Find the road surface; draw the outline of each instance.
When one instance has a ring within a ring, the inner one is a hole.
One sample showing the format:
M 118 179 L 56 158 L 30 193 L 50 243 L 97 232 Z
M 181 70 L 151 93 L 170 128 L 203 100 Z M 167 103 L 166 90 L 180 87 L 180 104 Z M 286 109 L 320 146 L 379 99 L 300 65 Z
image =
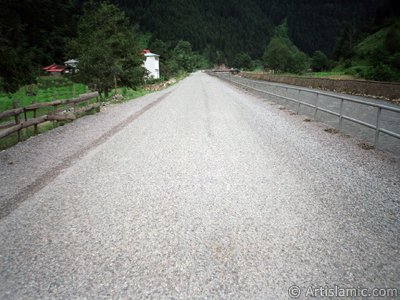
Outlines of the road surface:
M 365 103 L 370 103 L 398 109 L 400 108 L 398 104 L 379 99 L 370 98 L 345 94 L 318 90 L 301 87 L 299 91 L 296 86 L 260 80 L 254 80 L 224 73 L 214 73 L 216 76 L 226 80 L 248 90 L 254 88 L 253 92 L 257 93 L 264 96 L 268 95 L 255 90 L 263 91 L 289 98 L 298 100 L 313 106 L 317 104 L 319 108 L 331 111 L 340 115 L 341 97 Z M 340 128 L 339 117 L 319 110 L 316 114 L 313 108 L 290 101 L 269 95 L 270 99 L 279 104 L 283 105 L 288 109 L 313 118 L 335 128 Z M 348 101 L 343 101 L 342 116 L 349 117 L 371 125 L 376 126 L 378 109 L 372 106 Z M 372 145 L 375 144 L 375 130 L 344 119 L 340 131 L 349 134 L 362 140 Z M 380 115 L 379 127 L 400 135 L 400 112 L 390 111 L 386 109 L 382 109 Z M 400 139 L 381 133 L 379 136 L 379 145 L 375 145 L 375 147 L 392 153 L 397 156 L 400 156 Z M 318 97 L 316 93 L 320 93 Z
M 95 116 L 90 116 L 20 144 L 0 154 L 3 210 L 0 222 L 0 299 L 73 299 L 77 298 L 100 299 L 289 299 L 288 288 L 298 285 L 304 298 L 309 288 L 327 287 L 400 288 L 399 234 L 400 230 L 400 162 L 395 157 L 376 150 L 366 151 L 357 146 L 357 141 L 345 136 L 325 132 L 323 124 L 303 121 L 304 117 L 290 114 L 274 105 L 203 73 L 195 73 L 170 89 L 110 109 Z M 40 158 L 44 143 L 55 156 L 65 153 L 66 157 L 57 167 L 51 165 L 33 180 L 27 174 L 36 170 L 29 162 Z M 93 141 L 87 141 L 89 135 L 80 134 L 74 126 L 82 126 L 89 119 L 96 128 L 113 128 Z M 53 134 L 61 142 L 55 145 L 49 142 Z M 67 153 L 81 144 L 83 148 L 75 154 Z M 17 159 L 22 150 L 30 159 Z M 30 180 L 28 187 L 18 189 L 24 182 Z M 122 116 L 120 124 L 110 124 Z

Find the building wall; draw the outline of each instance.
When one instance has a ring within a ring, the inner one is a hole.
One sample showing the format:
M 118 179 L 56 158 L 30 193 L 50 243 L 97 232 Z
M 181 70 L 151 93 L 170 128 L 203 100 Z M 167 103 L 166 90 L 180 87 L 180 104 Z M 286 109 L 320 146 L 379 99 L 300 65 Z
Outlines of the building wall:
M 146 69 L 150 72 L 149 77 L 155 78 L 156 79 L 160 78 L 159 65 L 159 57 L 155 56 L 150 56 L 152 57 L 146 57 L 146 59 L 144 65 Z

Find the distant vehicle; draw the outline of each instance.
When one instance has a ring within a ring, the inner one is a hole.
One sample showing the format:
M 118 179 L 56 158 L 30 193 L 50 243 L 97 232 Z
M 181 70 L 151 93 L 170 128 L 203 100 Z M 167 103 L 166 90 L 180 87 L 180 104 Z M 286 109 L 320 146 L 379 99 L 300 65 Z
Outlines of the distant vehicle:
M 236 74 L 240 73 L 240 70 L 236 68 L 230 68 L 229 72 L 232 74 L 236 75 Z

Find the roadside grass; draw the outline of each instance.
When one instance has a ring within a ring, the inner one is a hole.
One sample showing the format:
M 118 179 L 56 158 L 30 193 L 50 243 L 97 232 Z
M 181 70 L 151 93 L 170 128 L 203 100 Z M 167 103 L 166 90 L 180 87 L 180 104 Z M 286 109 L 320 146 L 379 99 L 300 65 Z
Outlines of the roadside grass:
M 323 72 L 313 72 L 307 73 L 302 76 L 306 77 L 321 78 L 328 78 L 341 76 L 348 75 L 344 73 L 346 72 L 340 71 L 325 71 Z
M 23 87 L 13 94 L 0 94 L 0 112 L 13 108 L 13 100 L 18 101 L 18 106 L 23 107 L 31 104 L 34 102 L 47 102 L 55 100 L 60 100 L 73 98 L 88 91 L 87 87 L 82 84 L 73 83 L 69 81 L 50 78 L 41 78 L 41 82 L 33 87 L 32 85 Z M 107 99 L 102 99 L 101 102 L 123 103 L 143 96 L 156 91 L 147 90 L 142 87 L 134 89 L 126 87 L 119 87 L 115 93 L 122 95 L 121 99 L 114 100 L 115 91 L 111 90 L 111 96 Z M 43 133 L 47 131 L 66 124 L 72 121 L 49 121 L 38 125 L 38 134 Z M 6 137 L 0 139 L 0 151 L 12 146 L 18 142 L 18 134 L 14 133 Z M 20 131 L 20 140 L 23 141 L 35 135 L 34 127 L 29 127 Z M 36 110 L 36 117 L 47 114 L 52 113 L 55 108 L 40 108 Z M 175 83 L 185 78 L 188 73 L 182 73 L 175 77 Z M 93 99 L 88 102 L 75 105 L 75 109 L 97 101 Z M 27 111 L 26 115 L 27 119 L 33 118 L 35 113 Z M 15 120 L 11 117 L 6 119 L 2 119 L 0 123 L 5 123 Z M 85 115 L 94 114 L 94 109 L 80 115 L 78 117 Z M 56 110 L 61 111 L 69 108 L 59 106 Z M 29 95 L 33 88 L 36 95 Z M 20 118 L 25 118 L 24 114 L 20 114 Z
M 0 112 L 13 108 L 13 101 L 17 101 L 18 105 L 22 107 L 29 105 L 33 103 L 33 101 L 38 102 L 48 102 L 54 100 L 59 100 L 73 98 L 88 91 L 87 87 L 85 85 L 72 82 L 64 86 L 35 87 L 35 95 L 28 92 L 32 85 L 28 86 L 22 87 L 16 92 L 12 94 L 6 94 L 4 93 L 0 94 Z
M 13 102 L 15 101 L 19 107 L 24 107 L 36 102 L 36 103 L 75 98 L 81 94 L 85 93 L 89 90 L 84 84 L 74 83 L 67 78 L 61 77 L 47 77 L 39 77 L 36 84 L 27 85 L 21 88 L 13 94 L 0 93 L 0 112 L 14 108 L 13 107 Z M 0 139 L 0 150 L 5 149 L 17 143 L 18 139 L 18 133 L 14 133 L 6 137 Z M 51 122 L 45 122 L 38 125 L 38 133 L 42 133 L 54 128 L 65 124 L 66 122 L 59 122 L 53 121 Z M 23 141 L 34 135 L 34 127 L 30 127 L 20 131 L 20 140 Z M 51 113 L 53 112 L 55 108 L 47 107 L 49 108 L 40 108 L 36 110 L 36 117 Z M 3 118 L 0 123 L 6 123 L 14 120 L 14 116 L 7 118 Z M 34 111 L 26 112 L 26 118 L 29 119 L 34 118 Z M 60 111 L 67 109 L 67 107 L 60 106 L 56 108 Z M 84 102 L 74 106 L 78 108 L 86 104 Z M 20 114 L 19 116 L 20 120 L 25 118 L 25 114 Z M 92 103 L 96 100 L 92 100 L 86 103 Z
M 294 77 L 313 78 L 320 78 L 335 79 L 350 80 L 355 79 L 359 79 L 355 76 L 347 71 L 343 70 L 331 70 L 333 71 L 315 72 L 309 72 L 302 74 L 286 73 L 282 73 L 268 74 L 271 76 L 279 76 Z M 251 71 L 256 73 L 258 73 L 255 71 Z
M 122 87 L 117 89 L 117 93 L 123 96 L 123 100 L 120 102 L 125 102 L 137 98 L 141 97 L 151 92 L 151 91 L 144 90 L 142 87 L 137 89 L 135 89 L 124 87 Z

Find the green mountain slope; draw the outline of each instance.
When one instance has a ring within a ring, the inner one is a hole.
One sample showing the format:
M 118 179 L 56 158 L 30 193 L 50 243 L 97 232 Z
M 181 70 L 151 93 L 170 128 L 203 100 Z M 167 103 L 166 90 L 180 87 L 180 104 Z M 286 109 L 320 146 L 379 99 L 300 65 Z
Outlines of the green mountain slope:
M 374 16 L 379 6 L 380 1 L 370 0 L 296 0 L 250 0 L 246 1 L 236 0 L 139 0 L 135 1 L 123 0 L 114 0 L 114 2 L 124 9 L 133 22 L 138 23 L 141 29 L 153 33 L 154 37 L 166 41 L 188 40 L 192 44 L 194 49 L 207 54 L 221 50 L 229 61 L 238 53 L 245 52 L 249 54 L 254 58 L 260 58 L 271 37 L 274 27 L 282 23 L 285 18 L 287 19 L 290 37 L 299 49 L 311 55 L 316 50 L 321 50 L 328 54 L 332 53 L 338 34 L 346 22 L 353 25 L 355 31 L 360 29 L 362 24 Z
M 400 19 L 392 21 L 390 24 L 382 28 L 376 32 L 368 36 L 356 45 L 353 50 L 354 54 L 352 58 L 353 67 L 351 68 L 358 76 L 376 80 L 395 81 L 400 81 Z

